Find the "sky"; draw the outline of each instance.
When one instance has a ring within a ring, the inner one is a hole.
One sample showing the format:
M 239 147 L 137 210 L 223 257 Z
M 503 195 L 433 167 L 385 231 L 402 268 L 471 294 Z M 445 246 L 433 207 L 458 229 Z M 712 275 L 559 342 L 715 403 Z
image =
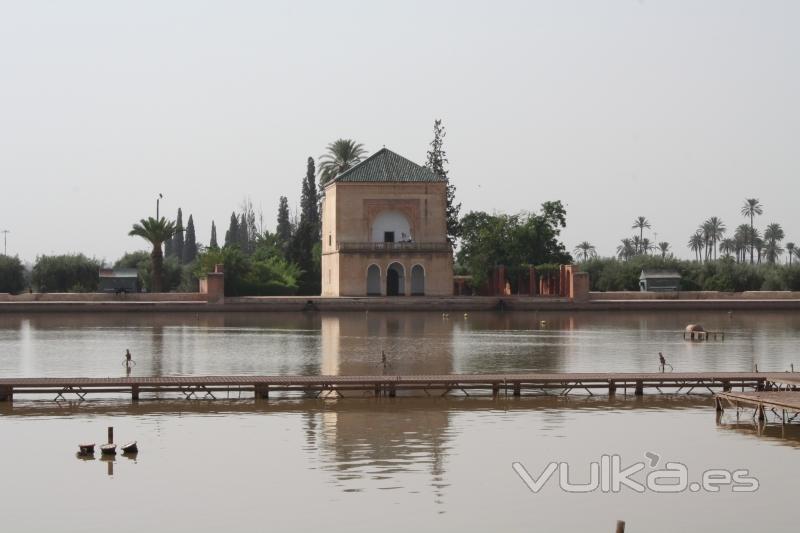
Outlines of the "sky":
M 789 241 L 800 242 L 798 203 L 800 188 L 800 3 L 791 1 L 684 0 L 418 1 L 87 1 L 0 1 L 0 230 L 8 229 L 8 253 L 31 262 L 40 254 L 80 252 L 111 262 L 127 251 L 146 249 L 146 242 L 127 235 L 132 223 L 155 214 L 155 198 L 162 193 L 161 212 L 174 217 L 178 207 L 193 215 L 199 241 L 207 244 L 213 219 L 222 238 L 232 211 L 247 197 L 264 213 L 265 228 L 274 229 L 279 196 L 285 195 L 296 209 L 308 156 L 318 158 L 330 142 L 342 136 L 362 142 L 370 153 L 384 146 L 423 164 L 435 119 L 441 118 L 447 130 L 445 146 L 462 211 L 515 212 L 536 210 L 544 200 L 561 200 L 567 207 L 567 229 L 561 234 L 569 250 L 584 239 L 595 245 L 600 255 L 612 255 L 638 215 L 651 221 L 650 240 L 671 242 L 677 256 L 690 257 L 687 240 L 704 219 L 719 215 L 731 230 L 745 221 L 739 211 L 746 197 L 759 197 L 765 211 L 755 224 L 781 223 Z

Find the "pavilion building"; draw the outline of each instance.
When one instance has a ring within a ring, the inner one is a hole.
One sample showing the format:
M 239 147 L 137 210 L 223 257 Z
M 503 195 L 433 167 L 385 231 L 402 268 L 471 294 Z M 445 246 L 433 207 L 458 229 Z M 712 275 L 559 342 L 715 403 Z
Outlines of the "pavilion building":
M 453 291 L 452 249 L 447 240 L 446 225 L 446 181 L 429 170 L 387 149 L 383 148 L 357 165 L 325 184 L 322 205 L 322 296 L 450 296 Z

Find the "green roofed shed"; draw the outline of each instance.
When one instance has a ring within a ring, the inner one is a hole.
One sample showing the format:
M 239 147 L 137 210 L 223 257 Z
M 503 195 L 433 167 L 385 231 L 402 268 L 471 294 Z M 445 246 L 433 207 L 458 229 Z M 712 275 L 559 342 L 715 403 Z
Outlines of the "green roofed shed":
M 659 292 L 678 291 L 680 287 L 681 276 L 678 272 L 666 270 L 642 270 L 639 282 L 641 292 Z

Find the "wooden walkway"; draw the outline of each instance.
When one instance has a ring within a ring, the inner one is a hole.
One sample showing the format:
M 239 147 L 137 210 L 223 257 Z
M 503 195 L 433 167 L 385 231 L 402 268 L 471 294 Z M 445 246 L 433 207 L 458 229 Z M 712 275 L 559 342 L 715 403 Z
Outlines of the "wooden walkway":
M 143 395 L 160 395 L 170 393 L 179 397 L 214 399 L 220 393 L 253 393 L 256 398 L 266 399 L 273 393 L 293 392 L 322 397 L 394 396 L 400 391 L 415 392 L 431 396 L 485 394 L 496 396 L 520 396 L 524 393 L 564 395 L 575 394 L 631 394 L 639 397 L 645 390 L 675 393 L 710 393 L 735 390 L 768 390 L 778 386 L 780 374 L 770 374 L 746 372 L 691 372 L 687 373 L 535 373 L 485 374 L 326 376 L 194 376 L 95 378 L 82 377 L 70 378 L 0 378 L 0 401 L 10 401 L 16 396 L 26 394 L 51 395 L 56 400 L 78 399 L 85 400 L 88 394 L 130 395 L 136 401 Z
M 753 418 L 757 418 L 761 422 L 767 421 L 769 414 L 773 414 L 777 420 L 783 423 L 793 422 L 800 417 L 800 391 L 794 390 L 769 390 L 767 391 L 745 392 L 726 392 L 718 393 L 715 397 L 716 408 L 718 413 L 723 413 L 726 407 L 735 408 L 738 416 L 740 409 L 753 409 Z

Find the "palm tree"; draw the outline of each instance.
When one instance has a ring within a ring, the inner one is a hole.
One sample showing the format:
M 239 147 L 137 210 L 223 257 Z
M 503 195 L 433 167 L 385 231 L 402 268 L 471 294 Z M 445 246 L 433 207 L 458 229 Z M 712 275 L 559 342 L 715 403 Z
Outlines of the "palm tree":
M 635 255 L 635 249 L 632 240 L 627 238 L 621 240 L 621 244 L 617 248 L 617 254 L 620 259 L 627 261 L 631 256 Z
M 640 229 L 639 240 L 640 244 L 643 239 L 643 228 L 651 228 L 649 221 L 644 216 L 640 216 L 635 219 L 633 226 L 632 224 L 632 229 Z
M 757 236 L 752 239 L 752 248 L 756 251 L 757 255 L 757 264 L 761 264 L 762 254 L 764 250 L 765 244 L 764 240 Z
M 719 251 L 726 257 L 730 257 L 732 253 L 737 252 L 737 245 L 735 239 L 729 238 L 724 238 L 720 243 L 719 247 Z
M 150 242 L 153 248 L 151 253 L 152 273 L 151 292 L 162 292 L 162 287 L 163 256 L 161 246 L 166 241 L 174 236 L 178 231 L 182 231 L 182 228 L 178 228 L 174 221 L 167 221 L 163 216 L 158 219 L 150 217 L 146 219 L 141 219 L 139 223 L 134 224 L 128 236 L 139 236 Z
M 751 239 L 749 243 L 750 245 L 750 262 L 753 263 L 753 251 L 755 243 L 754 234 L 754 216 L 763 214 L 763 207 L 757 198 L 750 198 L 746 199 L 741 211 L 742 216 L 749 217 L 750 219 Z
M 768 262 L 772 264 L 776 262 L 777 258 L 783 251 L 779 244 L 781 240 L 785 237 L 784 229 L 777 223 L 771 223 L 766 227 L 764 234 L 764 239 L 766 242 L 766 257 Z
M 657 245 L 660 250 L 662 259 L 664 259 L 669 251 L 670 245 L 668 242 L 661 242 Z
M 746 263 L 746 255 L 749 245 L 752 240 L 752 233 L 753 231 L 749 225 L 745 224 L 740 224 L 737 228 L 734 234 L 734 238 L 736 243 L 737 255 L 737 262 Z
M 646 255 L 651 251 L 653 251 L 656 247 L 655 245 L 650 242 L 648 238 L 645 238 L 641 240 L 641 244 L 640 245 L 642 253 Z
M 326 147 L 327 153 L 319 157 L 320 165 L 319 169 L 320 179 L 320 186 L 324 186 L 328 182 L 337 176 L 361 162 L 366 152 L 362 144 L 358 143 L 351 139 L 338 139 Z
M 709 226 L 709 222 L 707 221 L 700 225 L 698 229 L 698 233 L 701 233 L 703 238 L 703 249 L 704 259 L 707 261 L 709 257 L 709 252 L 711 244 L 711 230 Z
M 577 257 L 582 259 L 583 261 L 587 261 L 591 257 L 596 257 L 596 248 L 587 241 L 584 241 L 575 247 L 574 251 Z
M 723 238 L 726 228 L 722 220 L 718 217 L 712 216 L 703 224 L 708 234 L 712 247 L 714 259 L 717 259 L 717 242 Z
M 780 246 L 777 241 L 768 241 L 764 248 L 764 255 L 768 263 L 773 264 L 777 263 L 778 257 L 785 251 Z
M 633 255 L 641 254 L 642 252 L 642 244 L 643 240 L 638 236 L 634 235 L 631 240 L 631 243 L 633 247 L 634 252 Z
M 785 247 L 788 257 L 790 267 L 792 264 L 792 257 L 794 254 L 796 250 L 795 243 L 791 242 L 787 242 L 786 246 Z
M 688 247 L 696 254 L 696 258 L 699 262 L 702 258 L 701 253 L 705 244 L 704 238 L 702 234 L 698 231 L 690 237 L 688 243 Z

